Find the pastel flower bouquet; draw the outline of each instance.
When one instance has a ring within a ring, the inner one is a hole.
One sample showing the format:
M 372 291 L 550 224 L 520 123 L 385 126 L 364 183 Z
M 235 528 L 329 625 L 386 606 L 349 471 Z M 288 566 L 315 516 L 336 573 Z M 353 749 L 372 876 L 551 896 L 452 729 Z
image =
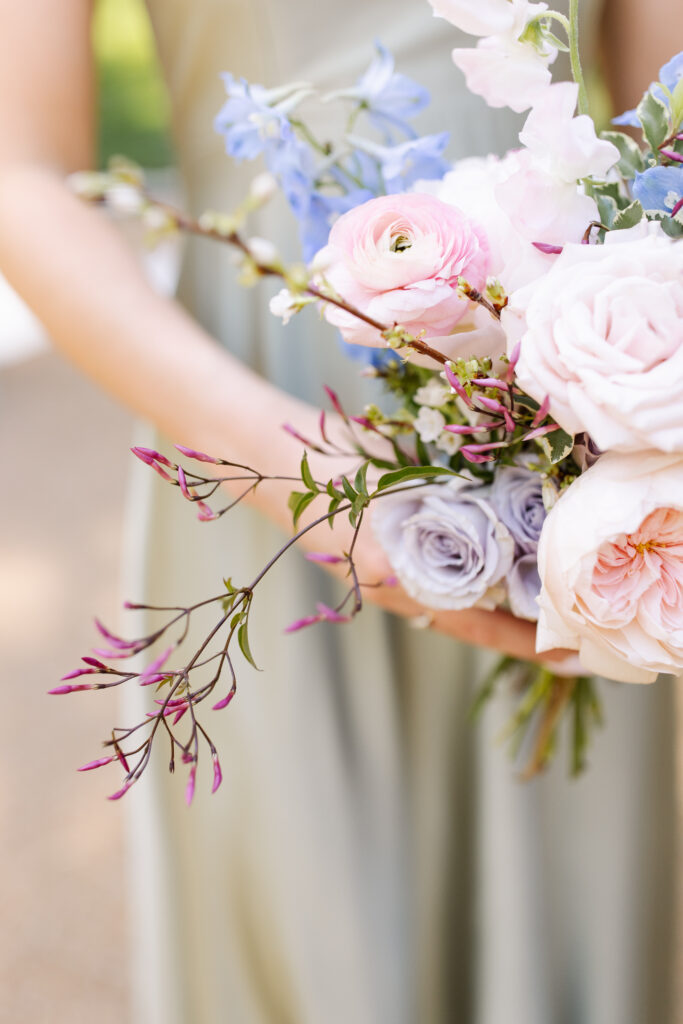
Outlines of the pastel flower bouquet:
M 148 196 L 139 171 L 121 162 L 108 173 L 77 175 L 74 184 L 84 198 L 135 212 L 155 235 L 183 229 L 231 245 L 239 253 L 243 283 L 281 277 L 283 289 L 271 299 L 271 311 L 286 322 L 312 304 L 336 327 L 347 346 L 366 356 L 363 372 L 381 384 L 388 397 L 351 415 L 328 388 L 336 428 L 323 412 L 318 437 L 302 437 L 295 424 L 286 427 L 303 445 L 300 478 L 289 499 L 295 533 L 246 586 L 227 578 L 214 602 L 218 620 L 182 667 L 169 667 L 197 606 L 171 610 L 153 634 L 127 641 L 98 624 L 106 642 L 52 693 L 107 688 L 127 682 L 156 688 L 155 699 L 142 723 L 111 732 L 107 754 L 83 770 L 119 760 L 126 774 L 116 799 L 142 776 L 157 737 L 170 738 L 171 756 L 189 766 L 187 797 L 191 801 L 200 751 L 207 746 L 214 763 L 214 790 L 222 781 L 217 751 L 198 715 L 207 698 L 216 711 L 228 706 L 236 691 L 238 658 L 254 663 L 248 633 L 250 610 L 262 579 L 306 532 L 342 516 L 350 521 L 353 542 L 337 553 L 307 556 L 346 569 L 349 588 L 336 606 L 320 605 L 290 631 L 324 622 L 347 623 L 362 609 L 364 588 L 353 554 L 359 532 L 372 529 L 401 587 L 429 613 L 431 609 L 503 608 L 537 624 L 537 651 L 565 648 L 578 653 L 579 677 L 559 678 L 552 669 L 506 660 L 482 687 L 478 708 L 501 677 L 513 681 L 520 699 L 508 736 L 530 745 L 529 775 L 548 763 L 562 718 L 571 717 L 573 772 L 583 768 L 588 732 L 601 715 L 593 674 L 624 682 L 652 682 L 659 673 L 683 673 L 683 206 L 683 52 L 666 64 L 637 107 L 615 120 L 640 132 L 597 131 L 587 106 L 578 48 L 578 1 L 571 0 L 569 17 L 527 0 L 430 0 L 436 14 L 479 40 L 452 53 L 471 90 L 492 105 L 528 112 L 516 149 L 504 156 L 445 162 L 447 133 L 418 137 L 409 122 L 429 100 L 423 88 L 395 71 L 392 56 L 382 47 L 356 86 L 319 98 L 305 82 L 271 90 L 224 75 L 227 99 L 215 122 L 232 158 L 266 160 L 241 208 L 229 214 L 205 212 L 196 221 Z M 133 451 L 195 506 L 201 521 L 220 517 L 269 479 L 256 469 L 177 445 L 183 463 L 148 448 Z M 269 201 L 275 188 L 283 190 L 298 224 L 304 262 L 286 267 L 271 242 L 245 235 L 249 213 Z M 339 143 L 317 140 L 300 113 L 313 101 L 347 106 L 347 132 Z M 317 480 L 308 461 L 310 454 L 348 458 L 351 471 Z M 550 67 L 560 50 L 569 50 L 574 82 L 552 83 Z M 168 636 L 164 649 L 143 667 L 121 668 L 121 660 L 143 653 Z M 209 503 L 225 484 L 237 495 L 220 509 Z

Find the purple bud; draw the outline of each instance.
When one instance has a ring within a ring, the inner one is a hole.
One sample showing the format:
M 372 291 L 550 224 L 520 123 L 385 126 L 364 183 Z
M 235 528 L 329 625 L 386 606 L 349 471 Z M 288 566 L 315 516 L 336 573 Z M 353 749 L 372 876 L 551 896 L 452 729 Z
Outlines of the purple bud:
M 537 242 L 533 242 L 532 245 L 544 254 L 558 255 L 562 253 L 564 247 L 547 243 Z
M 488 410 L 492 412 L 497 413 L 503 417 L 507 430 L 512 432 L 515 428 L 515 423 L 508 409 L 498 401 L 485 396 L 477 395 L 478 401 Z
M 103 637 L 115 647 L 123 649 L 130 649 L 138 646 L 139 641 L 130 641 L 124 640 L 113 633 L 104 626 L 98 618 L 94 618 L 94 622 L 97 629 Z
M 448 424 L 444 426 L 444 430 L 459 435 L 475 434 L 499 428 L 500 422 L 483 422 L 475 425 L 456 425 Z
M 85 655 L 82 659 L 85 664 L 101 669 L 103 671 L 107 671 L 107 666 L 100 661 L 94 658 Z
M 515 345 L 509 358 L 509 362 L 506 374 L 506 378 L 510 384 L 514 377 L 515 369 L 520 357 L 521 351 L 521 338 Z
M 493 388 L 497 388 L 501 390 L 507 391 L 509 390 L 508 385 L 505 381 L 497 378 L 473 378 L 472 384 L 479 387 Z
M 323 553 L 315 552 L 307 552 L 304 556 L 306 559 L 312 562 L 328 564 L 337 564 L 348 561 L 346 557 Z
M 129 764 L 125 755 L 121 749 L 117 746 L 115 746 L 115 750 L 117 758 L 120 763 L 126 772 L 129 773 L 130 769 Z
M 661 155 L 673 161 L 683 164 L 683 155 L 674 151 L 670 149 L 665 149 L 660 150 Z
M 219 518 L 219 514 L 215 512 L 203 501 L 198 501 L 196 504 L 198 510 L 197 517 L 200 521 L 212 521 Z
M 524 436 L 524 440 L 531 440 L 551 433 L 559 429 L 558 424 L 548 424 L 548 425 L 539 427 L 530 431 Z
M 683 197 L 678 200 L 672 209 L 670 215 L 673 219 L 683 208 Z M 683 138 L 682 136 L 678 138 Z
M 224 460 L 216 458 L 202 452 L 177 444 L 173 446 L 186 457 L 202 462 L 218 465 L 222 465 L 226 464 Z
M 173 725 L 176 725 L 182 718 L 186 713 L 188 709 L 187 705 L 177 710 L 173 719 Z
M 185 799 L 187 806 L 191 805 L 194 796 L 196 775 L 196 765 L 193 765 L 189 774 L 185 792 Z
M 214 778 L 211 792 L 214 794 L 222 783 L 222 773 L 217 753 L 213 753 Z
M 108 764 L 114 761 L 116 759 L 111 756 L 92 761 L 77 769 L 79 772 L 83 772 L 92 770 Z

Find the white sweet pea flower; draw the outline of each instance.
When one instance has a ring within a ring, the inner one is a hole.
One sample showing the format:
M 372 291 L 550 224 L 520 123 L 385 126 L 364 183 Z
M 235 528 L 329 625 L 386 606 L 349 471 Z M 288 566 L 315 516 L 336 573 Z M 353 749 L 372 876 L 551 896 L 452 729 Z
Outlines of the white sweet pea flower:
M 593 120 L 587 115 L 574 116 L 578 97 L 578 84 L 567 82 L 552 84 L 536 97 L 519 137 L 524 146 L 535 156 L 539 166 L 558 179 L 570 183 L 591 175 L 603 178 L 619 158 L 619 152 L 612 143 L 597 138 Z
M 508 32 L 512 29 L 515 19 L 516 8 L 520 6 L 519 0 L 515 4 L 509 0 L 429 0 L 436 16 L 443 18 L 462 31 L 473 35 L 484 36 Z M 522 5 L 526 8 L 529 4 L 522 0 Z
M 270 299 L 269 306 L 270 311 L 273 315 L 282 319 L 284 326 L 290 321 L 293 315 L 300 311 L 301 307 L 301 301 L 300 297 L 294 296 L 287 288 L 283 288 L 274 296 Z
M 444 430 L 446 423 L 445 417 L 436 409 L 430 408 L 426 406 L 422 406 L 418 415 L 413 424 L 416 431 L 424 443 L 436 441 Z
M 438 378 L 434 377 L 426 384 L 415 391 L 415 402 L 420 405 L 438 408 L 442 406 L 448 402 L 452 394 L 450 387 Z
M 453 61 L 465 75 L 467 86 L 470 91 L 483 97 L 488 105 L 495 108 L 508 107 L 519 113 L 532 107 L 542 92 L 549 87 L 551 79 L 549 66 L 557 57 L 557 50 L 549 45 L 540 50 L 532 41 L 520 41 L 519 37 L 524 27 L 517 22 L 515 31 L 508 34 L 493 35 L 479 40 L 475 48 L 455 48 L 452 53 Z
M 266 266 L 277 264 L 279 260 L 279 255 L 276 247 L 270 240 L 255 236 L 248 239 L 247 246 L 252 257 L 258 264 Z

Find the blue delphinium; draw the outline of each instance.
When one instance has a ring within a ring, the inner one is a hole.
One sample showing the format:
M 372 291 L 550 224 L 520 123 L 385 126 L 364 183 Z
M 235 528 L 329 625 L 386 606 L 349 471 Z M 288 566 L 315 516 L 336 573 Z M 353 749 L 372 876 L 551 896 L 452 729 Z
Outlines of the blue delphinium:
M 376 41 L 377 54 L 367 70 L 353 87 L 330 94 L 327 99 L 348 99 L 358 104 L 359 108 L 366 111 L 371 122 L 385 134 L 386 141 L 393 141 L 392 129 L 396 129 L 410 138 L 416 138 L 416 132 L 407 121 L 428 105 L 430 97 L 426 89 L 403 74 L 395 71 L 394 58 L 382 44 Z
M 635 199 L 639 200 L 645 210 L 656 210 L 671 214 L 674 209 L 683 199 L 683 165 L 666 167 L 660 166 L 649 168 L 641 173 L 637 173 L 632 185 L 632 192 Z
M 392 146 L 383 146 L 359 137 L 349 136 L 349 142 L 358 150 L 373 158 L 379 171 L 386 195 L 404 191 L 421 179 L 441 179 L 449 168 L 442 155 L 449 141 L 449 132 L 443 132 L 414 139 Z
M 224 73 L 222 77 L 228 97 L 226 102 L 215 118 L 214 126 L 216 131 L 224 136 L 227 153 L 237 160 L 253 159 L 262 153 L 266 153 L 294 140 L 294 133 L 288 117 L 293 100 L 299 100 L 305 91 L 295 86 L 283 90 L 268 90 L 257 84 L 251 85 L 243 79 L 236 80 L 230 73 Z
M 670 104 L 670 97 L 683 75 L 683 51 L 681 51 L 660 68 L 658 82 L 651 83 L 648 91 L 663 102 L 668 108 Z M 614 118 L 612 124 L 638 127 L 640 122 L 635 107 Z

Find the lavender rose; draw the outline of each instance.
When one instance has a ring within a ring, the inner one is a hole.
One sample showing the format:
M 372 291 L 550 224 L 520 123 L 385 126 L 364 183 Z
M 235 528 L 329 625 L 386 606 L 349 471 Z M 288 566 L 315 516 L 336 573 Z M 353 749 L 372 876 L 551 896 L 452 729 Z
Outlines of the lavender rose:
M 489 488 L 475 485 L 461 477 L 444 484 L 419 487 L 382 498 L 373 507 L 373 523 L 376 535 L 401 583 L 411 596 L 430 608 L 463 609 L 475 606 L 491 609 L 499 603 L 505 591 L 497 586 L 512 568 L 515 545 L 512 536 L 495 514 L 489 502 Z
M 534 621 L 538 619 L 539 612 L 536 600 L 540 592 L 541 584 L 538 572 L 536 553 L 546 515 L 542 492 L 542 481 L 539 474 L 520 466 L 499 466 L 491 490 L 490 501 L 498 517 L 507 528 L 515 542 L 515 562 L 508 578 L 508 599 L 513 615 Z

